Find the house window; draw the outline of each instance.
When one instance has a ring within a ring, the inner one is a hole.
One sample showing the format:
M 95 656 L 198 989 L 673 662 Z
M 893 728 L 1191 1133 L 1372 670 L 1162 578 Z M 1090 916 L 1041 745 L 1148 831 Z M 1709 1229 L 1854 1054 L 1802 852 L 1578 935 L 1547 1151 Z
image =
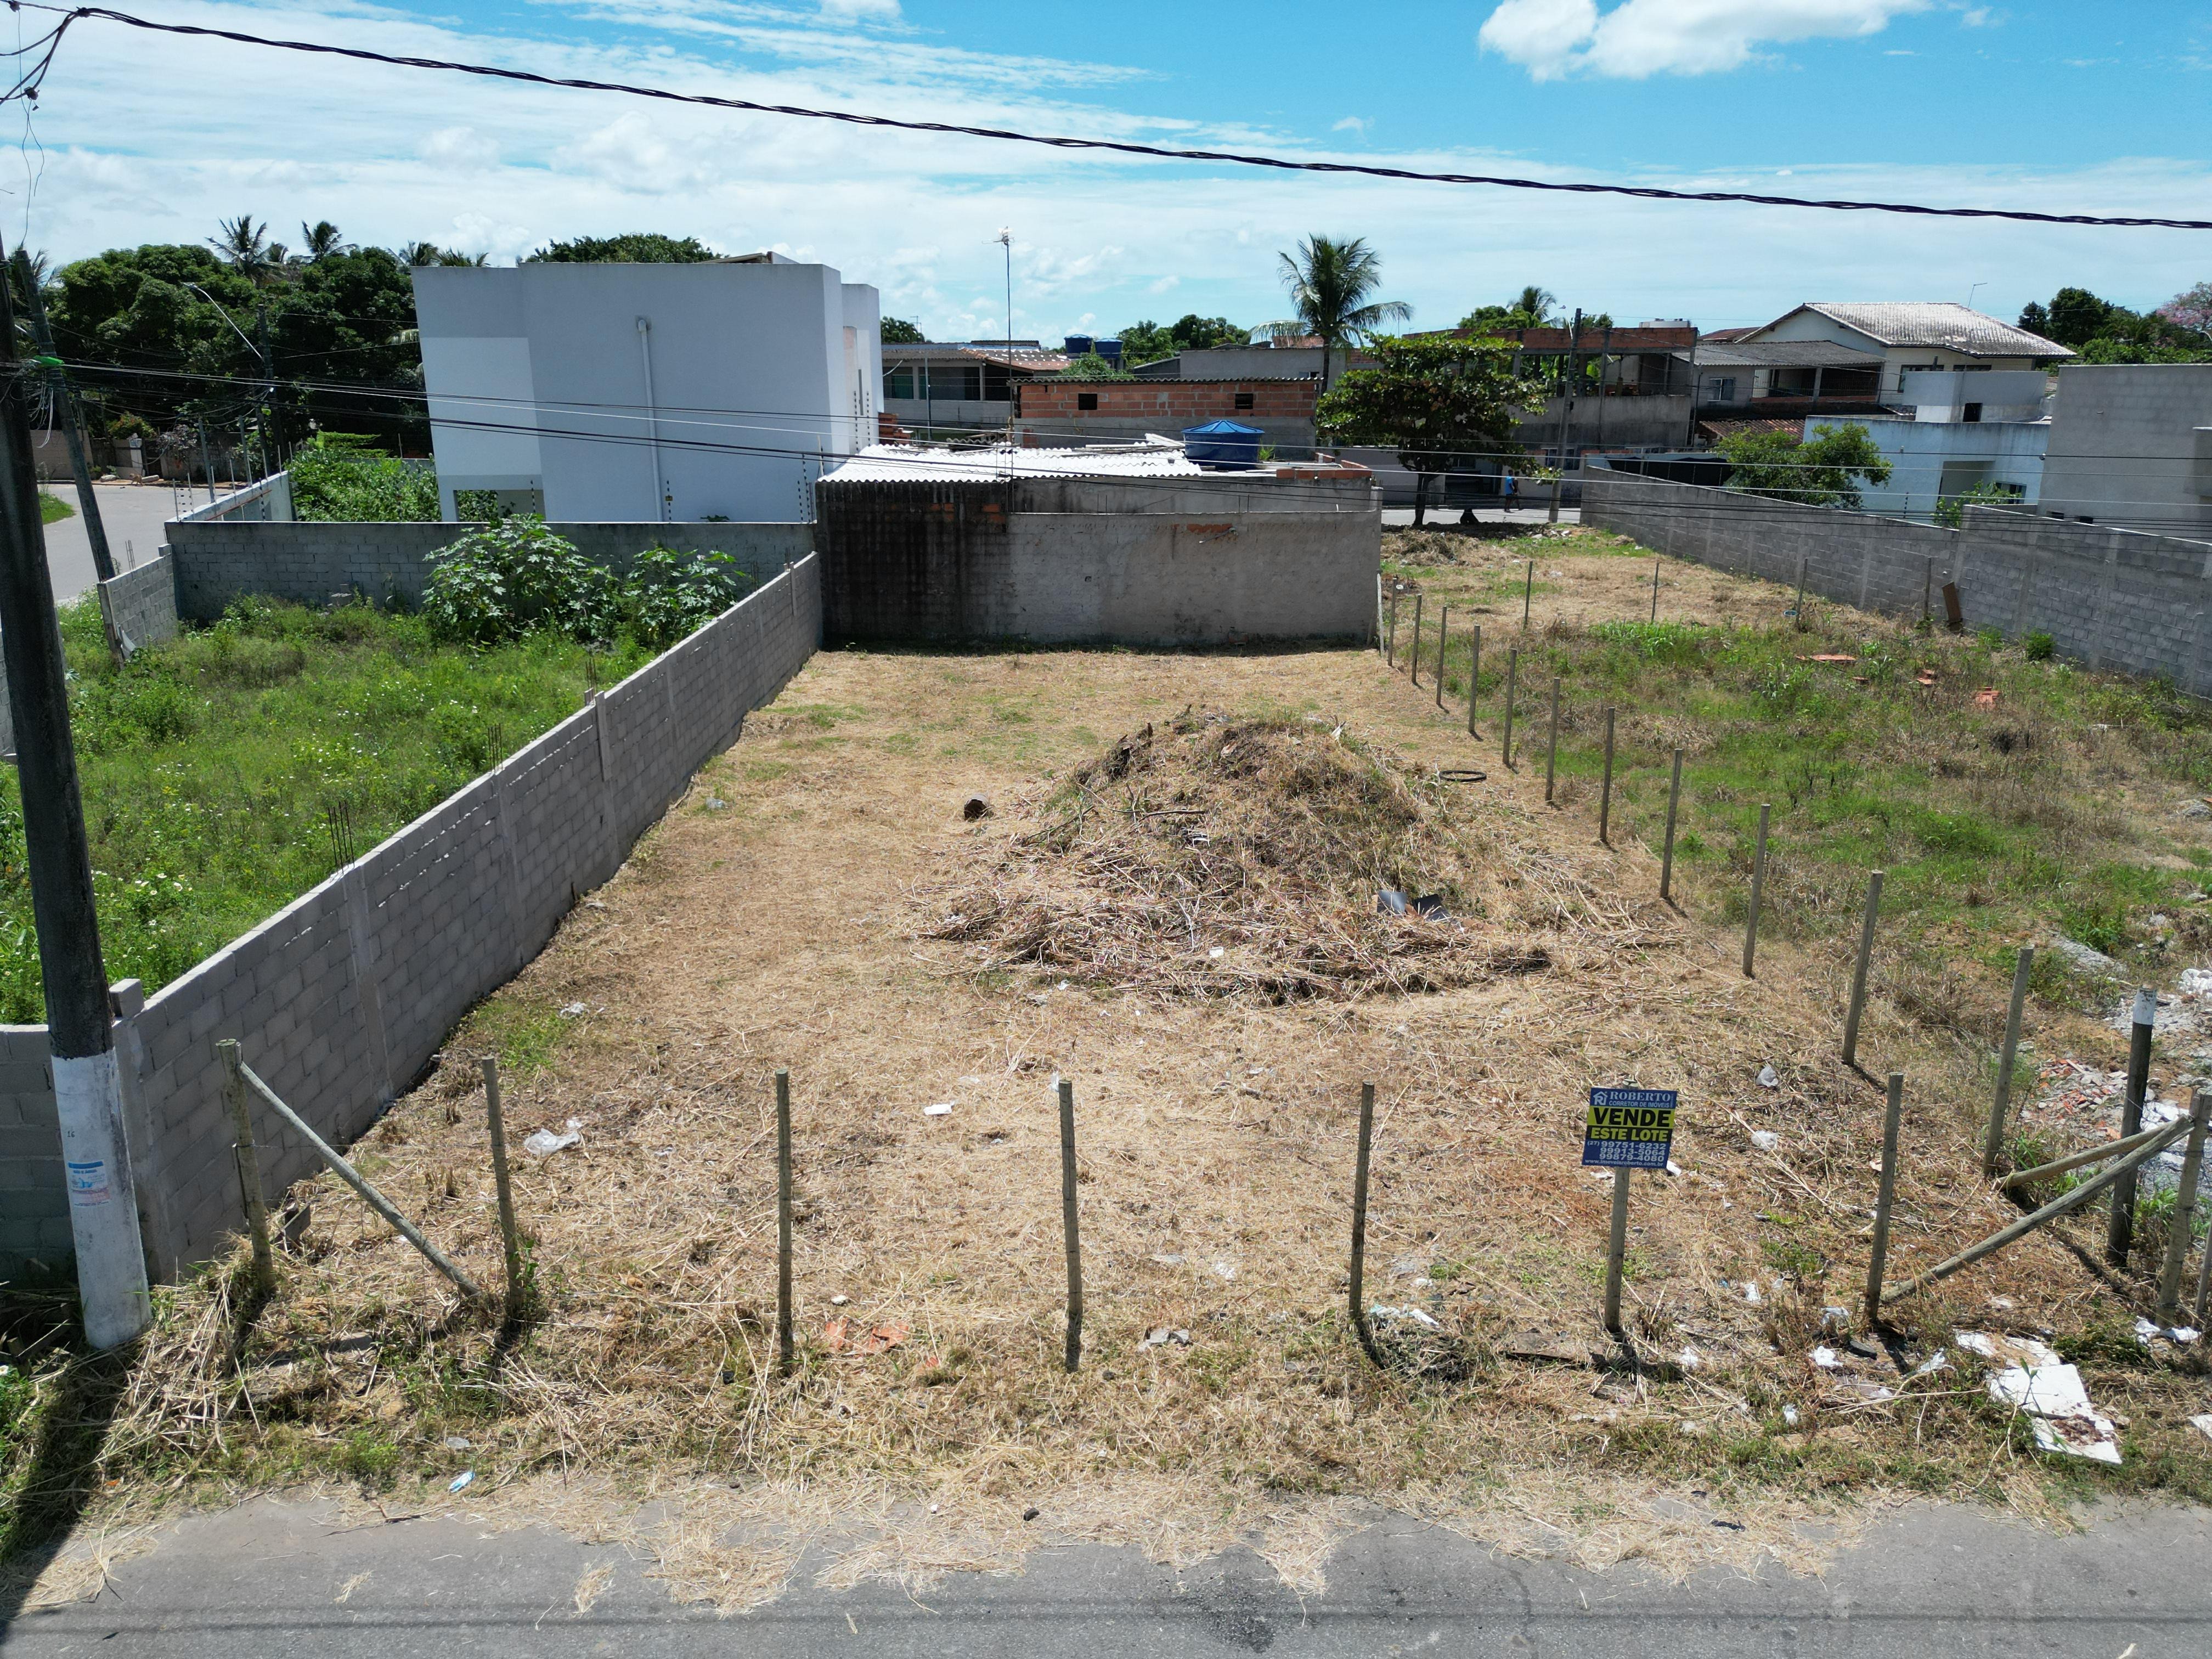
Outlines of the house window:
M 1736 400 L 1736 380 L 1735 377 L 1710 377 L 1706 382 L 1706 395 L 1708 402 L 1729 403 Z
M 1962 418 L 1965 422 L 1973 423 L 1982 422 L 1984 405 L 1979 402 L 1966 404 L 1963 407 L 1963 414 Z
M 1079 411 L 1096 411 L 1098 407 L 1098 394 L 1094 392 L 1077 393 L 1077 407 Z
M 1255 407 L 1255 394 L 1251 392 L 1237 392 L 1233 395 L 1233 409 L 1238 411 L 1251 411 Z
M 910 366 L 902 366 L 886 370 L 884 375 L 884 395 L 886 398 L 911 399 L 916 395 L 915 370 Z

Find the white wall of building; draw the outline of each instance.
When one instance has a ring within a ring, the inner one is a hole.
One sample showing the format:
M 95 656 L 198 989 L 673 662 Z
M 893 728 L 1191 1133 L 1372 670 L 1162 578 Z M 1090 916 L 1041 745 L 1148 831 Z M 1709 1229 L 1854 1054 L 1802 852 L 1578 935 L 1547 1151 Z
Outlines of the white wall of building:
M 812 517 L 812 483 L 840 459 L 873 441 L 881 378 L 877 292 L 820 264 L 714 262 L 688 264 L 537 264 L 512 268 L 428 267 L 414 272 L 429 413 L 445 516 L 455 517 L 455 490 L 538 491 L 548 519 L 571 521 L 681 520 L 793 521 Z
M 2212 364 L 2073 365 L 2059 369 L 2043 500 L 2045 511 L 2105 525 L 2195 535 L 2212 530 Z
M 1870 513 L 1929 520 L 1939 501 L 1984 484 L 2007 485 L 2019 491 L 2023 506 L 2037 505 L 2044 488 L 2045 445 L 2052 428 L 2045 422 L 1938 422 L 1866 416 L 1813 416 L 1804 420 L 1805 436 L 1808 441 L 1825 430 L 1851 425 L 1863 426 L 1893 467 L 1887 484 L 1860 486 L 1863 509 Z
M 1759 331 L 1752 338 L 1761 343 L 1795 340 L 1822 340 L 1881 354 L 1886 361 L 1880 395 L 1904 392 L 1904 376 L 1910 372 L 1930 368 L 1972 372 L 2033 369 L 2036 360 L 2029 356 L 1984 358 L 1940 347 L 1888 346 L 1825 314 L 1802 309 Z

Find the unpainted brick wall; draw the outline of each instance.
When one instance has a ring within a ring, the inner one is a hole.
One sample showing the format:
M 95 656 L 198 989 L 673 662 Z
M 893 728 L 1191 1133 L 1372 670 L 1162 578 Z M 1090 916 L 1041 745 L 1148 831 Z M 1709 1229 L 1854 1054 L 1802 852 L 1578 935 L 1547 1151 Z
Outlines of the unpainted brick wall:
M 176 605 L 180 617 L 195 621 L 214 621 L 240 593 L 256 593 L 319 607 L 338 592 L 359 592 L 374 603 L 411 609 L 420 604 L 429 556 L 452 544 L 471 526 L 436 522 L 179 522 L 168 525 L 167 553 L 175 559 Z M 725 552 L 756 582 L 764 582 L 812 550 L 812 525 L 806 523 L 642 522 L 550 524 L 547 528 L 571 540 L 591 562 L 621 574 L 638 553 L 653 545 Z
M 541 950 L 579 896 L 605 880 L 705 761 L 735 738 L 745 713 L 771 700 L 819 645 L 821 561 L 810 556 L 137 1008 L 126 1000 L 118 1036 L 149 1267 L 163 1279 L 218 1252 L 243 1218 L 214 1042 L 237 1036 L 247 1063 L 330 1141 L 348 1145 L 418 1075 L 459 1018 Z M 69 1234 L 44 1027 L 0 1028 L 0 1271 L 66 1255 Z M 256 1125 L 270 1193 L 316 1170 L 313 1154 L 266 1113 Z
M 2059 655 L 2099 667 L 2166 678 L 2186 691 L 2212 693 L 2212 544 L 2054 519 L 2024 511 L 1967 507 L 1959 531 L 1877 516 L 1780 502 L 1706 487 L 1612 476 L 1586 472 L 1582 520 L 1675 556 L 1783 583 L 1796 583 L 1802 564 L 1808 589 L 1828 598 L 1891 614 L 1943 616 L 1942 586 L 1955 581 L 1967 626 L 1993 628 L 2011 640 L 2048 632 Z
M 123 639 L 126 653 L 175 638 L 179 626 L 175 590 L 175 561 L 166 551 L 148 562 L 100 583 L 100 596 L 109 622 Z

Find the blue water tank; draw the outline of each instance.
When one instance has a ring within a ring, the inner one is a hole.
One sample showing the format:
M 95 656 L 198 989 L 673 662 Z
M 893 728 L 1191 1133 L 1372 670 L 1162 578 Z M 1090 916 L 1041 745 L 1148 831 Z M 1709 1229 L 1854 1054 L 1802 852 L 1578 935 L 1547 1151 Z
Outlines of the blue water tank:
M 1093 348 L 1097 355 L 1103 358 L 1110 365 L 1118 367 L 1121 361 L 1122 352 L 1121 341 L 1117 337 L 1103 337 L 1096 340 Z
M 1094 337 L 1085 334 L 1071 334 L 1064 337 L 1064 354 L 1072 360 L 1091 354 L 1094 348 Z
M 1262 431 L 1224 419 L 1184 429 L 1181 434 L 1189 459 L 1200 466 L 1213 470 L 1250 470 L 1257 467 Z

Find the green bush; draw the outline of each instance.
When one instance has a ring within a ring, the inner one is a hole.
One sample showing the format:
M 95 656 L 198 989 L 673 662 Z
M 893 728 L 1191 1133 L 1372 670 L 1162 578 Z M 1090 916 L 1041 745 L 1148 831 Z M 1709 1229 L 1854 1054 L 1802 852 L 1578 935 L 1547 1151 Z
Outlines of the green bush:
M 658 545 L 638 555 L 623 588 L 623 618 L 641 644 L 659 651 L 666 649 L 737 603 L 751 582 L 726 552 L 680 551 Z
M 607 573 L 584 558 L 573 544 L 546 529 L 536 515 L 519 515 L 472 531 L 431 557 L 432 570 L 425 586 L 422 611 L 434 638 L 483 647 L 507 642 L 548 629 L 582 643 L 611 638 L 619 613 L 616 585 Z
M 2050 633 L 2039 631 L 2028 634 L 2024 642 L 2025 657 L 2031 661 L 2045 661 L 2051 659 L 2055 653 L 2055 639 Z
M 388 457 L 332 447 L 301 449 L 288 465 L 295 518 L 310 521 L 434 521 L 441 516 L 435 472 Z

